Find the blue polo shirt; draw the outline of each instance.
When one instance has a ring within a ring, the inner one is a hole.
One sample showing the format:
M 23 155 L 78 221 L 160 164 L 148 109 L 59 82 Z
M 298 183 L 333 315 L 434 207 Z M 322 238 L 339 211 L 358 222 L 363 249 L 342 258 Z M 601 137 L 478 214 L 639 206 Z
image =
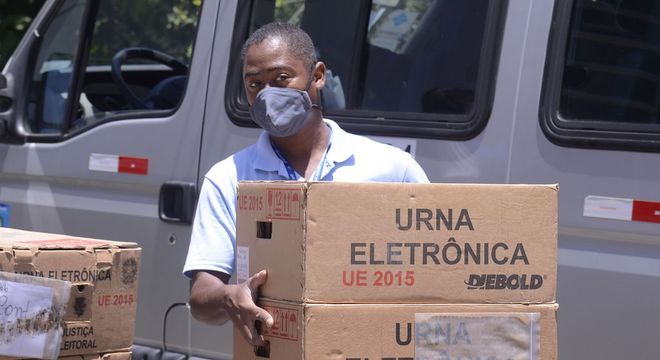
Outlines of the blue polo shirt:
M 187 259 L 183 271 L 187 277 L 191 277 L 194 270 L 213 270 L 232 275 L 234 271 L 237 185 L 240 180 L 289 180 L 290 176 L 285 165 L 273 149 L 267 133 L 263 132 L 256 143 L 238 152 L 213 166 L 206 175 L 200 192 Z M 376 142 L 365 137 L 347 133 L 331 120 L 323 119 L 331 130 L 330 146 L 315 173 L 315 181 L 367 182 L 411 182 L 428 183 L 428 178 L 417 162 L 407 153 L 397 148 Z M 303 177 L 296 173 L 297 180 L 306 181 Z

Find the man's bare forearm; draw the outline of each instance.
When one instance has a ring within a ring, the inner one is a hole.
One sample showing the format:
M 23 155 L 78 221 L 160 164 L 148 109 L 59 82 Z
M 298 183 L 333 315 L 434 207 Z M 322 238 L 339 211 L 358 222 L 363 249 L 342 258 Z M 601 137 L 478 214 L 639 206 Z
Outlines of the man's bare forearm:
M 231 319 L 224 307 L 227 283 L 229 279 L 229 275 L 217 272 L 213 273 L 199 271 L 194 274 L 191 287 L 189 303 L 191 307 L 191 312 L 194 318 L 202 322 L 213 325 L 221 325 Z
M 258 288 L 266 282 L 267 272 L 262 270 L 242 283 L 234 285 L 228 285 L 229 275 L 218 272 L 199 271 L 194 274 L 191 287 L 190 303 L 193 316 L 198 320 L 208 324 L 221 325 L 231 319 L 235 327 L 247 341 L 256 346 L 264 345 L 264 337 L 257 331 L 256 322 L 260 322 L 268 328 L 273 326 L 274 321 L 271 315 L 265 310 L 257 306 L 254 302 L 257 295 Z

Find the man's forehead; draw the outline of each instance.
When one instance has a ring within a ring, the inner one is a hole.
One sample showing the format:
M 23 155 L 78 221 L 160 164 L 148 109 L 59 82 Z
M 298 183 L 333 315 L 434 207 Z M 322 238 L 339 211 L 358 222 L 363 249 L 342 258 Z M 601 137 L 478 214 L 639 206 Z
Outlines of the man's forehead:
M 246 50 L 245 59 L 246 63 L 250 61 L 260 60 L 263 58 L 274 58 L 289 55 L 290 53 L 288 45 L 282 39 L 276 38 L 267 38 L 260 42 L 250 45 Z
M 295 57 L 289 49 L 286 43 L 278 39 L 269 38 L 257 44 L 251 45 L 246 51 L 243 70 L 246 76 L 257 73 L 286 69 L 295 70 L 299 70 L 305 68 L 303 60 Z

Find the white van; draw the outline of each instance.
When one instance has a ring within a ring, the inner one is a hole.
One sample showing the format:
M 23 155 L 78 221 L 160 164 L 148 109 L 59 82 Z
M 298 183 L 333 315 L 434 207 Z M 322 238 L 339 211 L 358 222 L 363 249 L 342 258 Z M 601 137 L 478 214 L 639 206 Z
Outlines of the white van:
M 297 23 L 313 37 L 320 58 L 327 64 L 329 81 L 323 93 L 325 114 L 349 130 L 398 145 L 413 153 L 433 182 L 506 183 L 559 183 L 559 346 L 561 359 L 660 359 L 660 135 L 660 2 L 651 0 L 199 0 L 128 1 L 48 0 L 0 75 L 0 223 L 4 226 L 141 243 L 143 250 L 135 343 L 158 349 L 165 340 L 169 350 L 211 358 L 230 359 L 232 351 L 232 326 L 210 327 L 190 320 L 185 307 L 175 308 L 164 325 L 166 310 L 188 298 L 188 281 L 181 274 L 188 246 L 197 190 L 206 171 L 218 161 L 255 141 L 260 130 L 250 121 L 240 75 L 240 47 L 251 31 L 273 20 Z

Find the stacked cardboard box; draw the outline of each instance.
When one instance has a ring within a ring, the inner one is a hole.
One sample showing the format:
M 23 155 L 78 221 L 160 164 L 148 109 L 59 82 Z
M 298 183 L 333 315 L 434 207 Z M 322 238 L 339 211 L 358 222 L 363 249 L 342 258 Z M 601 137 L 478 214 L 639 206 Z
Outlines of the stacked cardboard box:
M 131 351 L 125 351 L 123 352 L 115 352 L 98 354 L 84 355 L 61 357 L 58 359 L 63 360 L 131 360 Z
M 505 358 L 556 359 L 555 291 L 556 287 L 557 186 L 534 185 L 384 184 L 246 182 L 239 184 L 238 202 L 236 271 L 238 282 L 263 269 L 268 269 L 268 280 L 260 290 L 260 304 L 275 317 L 275 326 L 264 333 L 271 347 L 256 351 L 235 332 L 235 358 L 243 359 L 318 359 L 322 358 L 343 359 Z
M 129 352 L 133 342 L 134 326 L 137 304 L 138 274 L 141 250 L 135 243 L 118 242 L 33 232 L 4 228 L 0 228 L 0 271 L 12 272 L 69 281 L 71 285 L 71 292 L 63 324 L 64 328 L 59 356 L 84 355 L 93 357 L 105 353 L 115 353 L 102 358 L 117 359 Z

